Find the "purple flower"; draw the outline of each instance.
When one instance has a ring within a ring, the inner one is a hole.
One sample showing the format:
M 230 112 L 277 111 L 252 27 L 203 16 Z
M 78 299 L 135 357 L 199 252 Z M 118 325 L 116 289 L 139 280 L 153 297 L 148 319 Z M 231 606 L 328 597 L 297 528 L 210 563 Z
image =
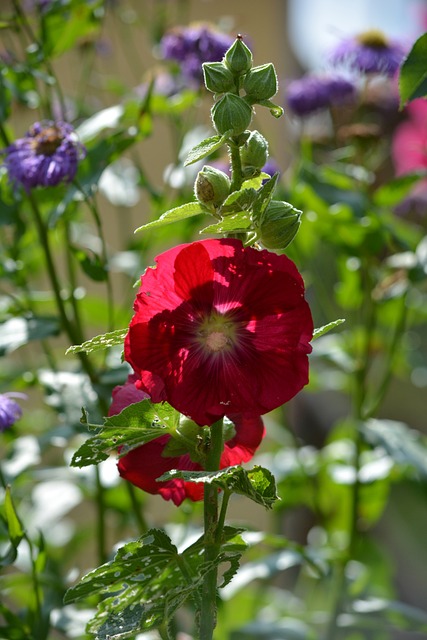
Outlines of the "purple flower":
M 287 103 L 291 111 L 296 115 L 301 117 L 309 115 L 331 106 L 354 100 L 356 93 L 356 88 L 353 83 L 341 76 L 333 75 L 316 76 L 314 75 L 308 75 L 300 79 L 294 81 L 289 84 L 287 90 Z
M 407 53 L 404 46 L 400 42 L 389 40 L 380 30 L 370 30 L 353 37 L 344 40 L 330 53 L 329 60 L 333 65 L 343 64 L 349 68 L 365 74 L 383 74 L 390 77 L 394 76 Z
M 161 51 L 165 59 L 174 60 L 180 64 L 181 72 L 186 79 L 200 86 L 203 80 L 202 67 L 202 62 L 212 62 L 221 60 L 233 41 L 231 37 L 215 30 L 205 23 L 187 27 L 177 27 L 171 30 L 164 35 L 161 41 Z
M 0 394 L 0 432 L 4 431 L 13 425 L 22 415 L 22 410 L 16 401 L 12 399 L 13 397 L 26 398 L 25 394 L 9 392 L 11 393 Z
M 1 153 L 5 156 L 4 161 L 11 181 L 17 184 L 22 184 L 26 190 L 39 186 L 54 186 L 62 182 L 71 182 L 76 174 L 78 162 L 85 154 L 85 148 L 79 142 L 72 126 L 68 123 L 60 122 L 44 121 L 33 125 L 23 138 L 17 140 Z

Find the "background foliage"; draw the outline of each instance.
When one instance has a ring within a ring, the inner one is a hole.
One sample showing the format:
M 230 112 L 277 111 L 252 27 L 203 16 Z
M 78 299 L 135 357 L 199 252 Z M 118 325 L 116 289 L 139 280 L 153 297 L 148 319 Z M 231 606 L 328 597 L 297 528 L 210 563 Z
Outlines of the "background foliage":
M 144 587 L 144 597 L 162 584 L 171 592 L 166 611 L 152 610 L 137 638 L 168 637 L 159 620 L 169 617 L 172 637 L 186 638 L 194 633 L 192 601 L 179 609 L 193 586 L 170 577 L 181 558 L 196 567 L 201 517 L 201 504 L 186 503 L 178 509 L 139 492 L 118 478 L 114 456 L 106 456 L 96 467 L 71 464 L 74 454 L 94 456 L 83 405 L 96 425 L 107 413 L 112 388 L 128 376 L 115 333 L 107 349 L 65 353 L 68 347 L 108 332 L 122 333 L 131 318 L 135 282 L 157 253 L 170 246 L 195 239 L 207 221 L 192 214 L 173 224 L 149 227 L 135 234 L 134 229 L 156 220 L 166 211 L 193 201 L 193 181 L 202 164 L 183 167 L 189 149 L 213 133 L 208 115 L 212 97 L 201 87 L 184 86 L 165 96 L 158 84 L 166 71 L 179 81 L 179 66 L 162 59 L 159 44 L 167 28 L 188 23 L 192 3 L 167 1 L 135 3 L 78 0 L 22 3 L 16 0 L 1 8 L 0 120 L 3 149 L 38 119 L 63 117 L 74 123 L 87 152 L 74 183 L 25 192 L 12 186 L 4 169 L 0 171 L 0 392 L 24 392 L 22 419 L 1 434 L 1 572 L 0 637 L 6 640 L 78 638 L 117 637 L 126 598 L 145 606 L 130 587 L 116 604 L 116 581 L 129 578 L 123 556 L 138 564 L 152 550 L 157 556 Z M 268 436 L 254 462 L 274 474 L 279 499 L 270 510 L 272 495 L 232 497 L 224 554 L 228 563 L 219 608 L 217 638 L 235 640 L 292 638 L 403 639 L 422 638 L 427 632 L 425 605 L 427 446 L 424 418 L 426 375 L 426 217 L 399 209 L 425 177 L 422 170 L 397 178 L 389 159 L 393 131 L 406 116 L 396 105 L 387 135 L 371 139 L 319 139 L 300 131 L 290 117 L 265 125 L 276 136 L 288 127 L 286 156 L 277 149 L 281 173 L 275 196 L 304 212 L 299 233 L 286 252 L 302 271 L 317 328 L 342 317 L 346 322 L 314 341 L 310 385 L 296 400 L 266 416 Z M 425 39 L 421 38 L 406 64 L 400 91 L 402 103 L 425 94 L 419 60 L 425 60 Z M 347 115 L 351 123 L 369 121 L 374 115 L 367 107 Z M 254 32 L 249 35 L 257 64 L 267 62 Z M 90 627 L 85 629 L 105 588 L 109 592 Z M 208 161 L 223 159 L 216 148 Z M 77 579 L 103 564 L 76 586 Z M 266 120 L 257 113 L 257 128 Z

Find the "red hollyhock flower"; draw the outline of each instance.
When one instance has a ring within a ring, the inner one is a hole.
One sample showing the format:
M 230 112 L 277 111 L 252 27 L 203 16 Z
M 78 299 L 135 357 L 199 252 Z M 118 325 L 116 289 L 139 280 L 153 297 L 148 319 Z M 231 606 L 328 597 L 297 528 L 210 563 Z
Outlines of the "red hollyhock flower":
M 304 296 L 303 281 L 294 264 L 286 256 L 244 247 L 237 239 L 211 239 L 175 247 L 157 257 L 157 268 L 149 268 L 143 276 L 134 306 L 135 313 L 125 340 L 125 357 L 140 379 L 137 385 L 148 393 L 154 402 L 166 401 L 200 425 L 210 425 L 225 415 L 236 414 L 262 415 L 290 400 L 308 381 L 308 357 L 313 329 L 311 313 Z
M 203 500 L 203 485 L 184 481 L 180 479 L 163 482 L 156 481 L 162 474 L 173 469 L 189 470 L 193 471 L 203 469 L 200 465 L 191 461 L 189 455 L 170 457 L 163 456 L 164 449 L 171 436 L 165 435 L 132 450 L 119 460 L 118 467 L 121 476 L 146 492 L 153 494 L 159 494 L 166 500 L 172 500 L 178 507 L 186 497 L 194 501 Z M 248 461 L 252 458 L 264 435 L 265 431 L 261 418 L 256 416 L 230 416 L 235 426 L 235 436 L 225 444 L 220 463 L 221 468 L 237 465 Z M 136 387 L 134 383 L 136 376 L 129 376 L 126 385 L 116 387 L 113 391 L 113 401 L 110 408 L 109 414 L 114 415 L 120 412 L 127 406 L 147 398 L 147 394 Z

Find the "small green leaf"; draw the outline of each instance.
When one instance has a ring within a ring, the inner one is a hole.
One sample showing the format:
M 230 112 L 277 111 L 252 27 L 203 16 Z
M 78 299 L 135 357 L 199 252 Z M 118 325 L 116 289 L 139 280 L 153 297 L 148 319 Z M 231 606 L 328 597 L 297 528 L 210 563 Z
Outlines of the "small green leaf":
M 243 211 L 249 211 L 257 197 L 257 193 L 254 188 L 243 188 L 239 191 L 235 191 L 228 196 L 220 208 L 219 212 L 222 217 Z
M 270 113 L 276 118 L 280 117 L 284 114 L 284 110 L 281 106 L 277 105 L 271 101 L 269 100 L 263 100 L 256 103 L 260 105 L 264 106 L 270 109 Z
M 66 350 L 66 355 L 81 352 L 89 353 L 97 350 L 110 348 L 117 345 L 122 344 L 129 329 L 122 329 L 97 336 L 79 345 L 73 345 Z
M 427 69 L 426 65 L 427 53 L 427 33 L 425 33 L 417 39 L 408 55 L 401 66 L 399 77 L 400 107 L 402 109 L 408 102 L 418 98 L 427 96 Z
M 338 319 L 336 320 L 331 322 L 321 327 L 314 330 L 312 340 L 314 340 L 327 333 L 338 326 L 345 322 L 345 319 Z
M 179 478 L 189 482 L 215 484 L 224 490 L 243 495 L 260 504 L 270 509 L 274 503 L 278 498 L 274 478 L 270 471 L 259 466 L 254 467 L 250 472 L 245 470 L 240 466 L 233 466 L 214 472 L 209 472 L 205 471 L 199 472 L 172 470 L 159 477 L 157 481 L 164 481 Z
M 93 464 L 97 464 L 108 458 L 109 454 L 120 449 L 120 455 L 124 455 L 133 449 L 164 435 L 174 431 L 179 420 L 179 413 L 166 403 L 154 404 L 147 399 L 140 402 L 129 405 L 120 413 L 105 419 L 105 423 L 97 435 L 87 440 L 75 453 L 70 465 L 79 468 Z M 87 415 L 84 411 L 83 422 L 87 424 Z M 99 425 L 87 425 L 93 428 Z
M 139 231 L 151 228 L 159 227 L 183 220 L 196 215 L 205 214 L 209 214 L 211 213 L 198 202 L 190 202 L 167 211 L 161 215 L 159 219 L 156 220 L 143 225 L 135 230 L 135 233 Z
M 250 228 L 252 223 L 249 214 L 245 211 L 241 211 L 233 215 L 229 215 L 220 222 L 216 224 L 203 228 L 199 233 L 204 234 L 215 234 L 232 233 L 245 232 Z
M 218 135 L 207 138 L 202 141 L 190 150 L 184 163 L 184 166 L 187 166 L 204 158 L 212 153 L 218 149 L 224 144 L 231 132 L 227 131 L 222 136 Z
M 252 207 L 253 214 L 253 218 L 256 222 L 258 226 L 261 224 L 263 219 L 264 213 L 273 196 L 274 191 L 276 187 L 279 176 L 279 173 L 275 173 L 271 178 L 271 179 L 264 183 L 257 193 L 257 195 Z

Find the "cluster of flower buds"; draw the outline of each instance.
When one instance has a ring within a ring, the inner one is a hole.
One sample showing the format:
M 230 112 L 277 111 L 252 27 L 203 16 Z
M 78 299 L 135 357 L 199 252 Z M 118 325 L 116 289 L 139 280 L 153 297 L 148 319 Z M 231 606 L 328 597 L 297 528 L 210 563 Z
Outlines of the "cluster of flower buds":
M 239 36 L 226 52 L 222 61 L 202 64 L 206 89 L 221 96 L 214 105 L 211 113 L 214 126 L 219 135 L 239 136 L 246 130 L 251 122 L 253 113 L 252 105 L 257 104 L 270 107 L 275 106 L 268 101 L 277 93 L 278 87 L 277 76 L 273 63 L 253 67 L 253 58 L 252 53 Z M 246 95 L 239 96 L 242 88 Z

